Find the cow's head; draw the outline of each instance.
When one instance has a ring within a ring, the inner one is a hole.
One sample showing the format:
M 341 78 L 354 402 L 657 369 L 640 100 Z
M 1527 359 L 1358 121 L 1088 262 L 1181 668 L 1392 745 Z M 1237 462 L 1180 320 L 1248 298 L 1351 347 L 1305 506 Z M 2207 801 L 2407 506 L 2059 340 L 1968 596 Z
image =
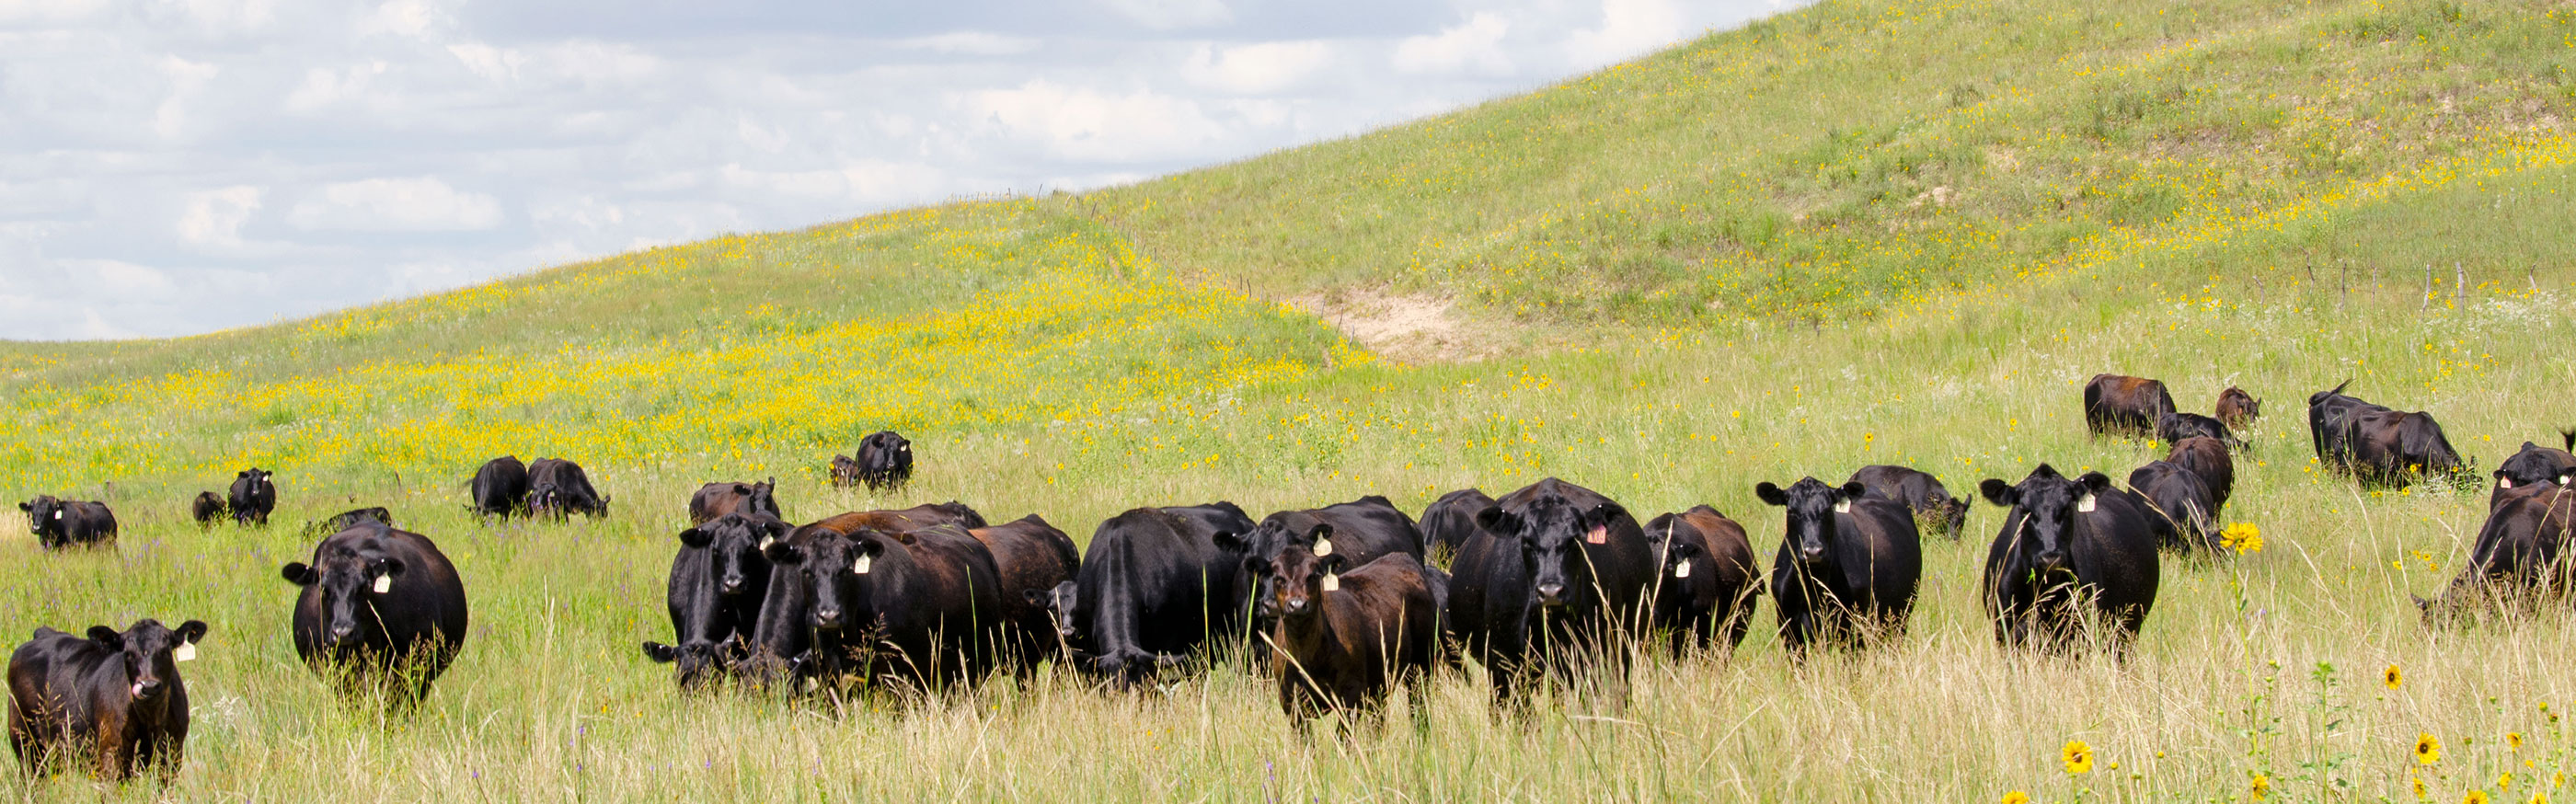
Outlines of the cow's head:
M 1847 513 L 1854 502 L 1864 496 L 1867 487 L 1856 481 L 1838 487 L 1831 486 L 1811 476 L 1803 478 L 1785 489 L 1766 481 L 1756 485 L 1756 496 L 1767 504 L 1786 508 L 1784 542 L 1792 559 L 1803 565 L 1816 565 L 1825 562 L 1838 545 L 1841 537 L 1837 514 Z
M 237 481 L 246 481 L 245 489 L 247 494 L 255 496 L 265 493 L 273 493 L 274 487 L 272 479 L 273 475 L 270 471 L 254 467 L 237 473 Z
M 195 644 L 203 638 L 208 626 L 201 621 L 189 620 L 176 629 L 167 628 L 156 620 L 143 618 L 122 633 L 103 625 L 91 627 L 86 634 L 90 640 L 119 655 L 131 684 L 128 691 L 134 700 L 147 703 L 156 701 L 179 679 L 175 663 L 194 659 Z
M 642 643 L 643 652 L 653 662 L 674 664 L 678 685 L 685 690 L 699 690 L 720 678 L 722 673 L 749 654 L 741 633 L 735 633 L 720 641 L 694 639 L 677 646 L 648 641 Z
M 792 528 L 783 521 L 767 516 L 751 516 L 736 512 L 681 532 L 678 537 L 685 546 L 710 550 L 712 574 L 718 593 L 729 597 L 741 594 L 765 581 L 770 567 L 763 551 L 792 532 Z
M 562 488 L 549 480 L 533 486 L 528 497 L 528 505 L 532 514 L 561 518 L 568 515 L 566 508 L 568 497 Z
M 750 485 L 746 493 L 746 508 L 751 511 L 781 517 L 781 512 L 774 499 L 775 482 L 773 476 L 761 482 Z
M 2311 408 L 2315 407 L 2334 397 L 2342 395 L 2343 390 L 2349 385 L 2352 379 L 2348 379 L 2331 389 L 2314 393 L 2308 399 L 2308 403 Z
M 381 634 L 381 625 L 374 609 L 378 600 L 391 597 L 399 580 L 408 570 L 403 561 L 370 548 L 353 548 L 344 543 L 330 545 L 319 555 L 317 564 L 309 566 L 301 562 L 291 562 L 281 567 L 281 576 L 291 583 L 319 590 L 323 645 L 333 648 L 364 643 L 371 632 Z
M 800 544 L 773 542 L 763 553 L 772 563 L 795 567 L 807 577 L 812 593 L 806 626 L 818 631 L 837 631 L 866 625 L 856 621 L 865 602 L 864 589 L 871 576 L 887 569 L 879 563 L 890 558 L 901 561 L 909 557 L 900 548 L 912 538 L 909 534 L 890 534 L 864 527 L 846 536 L 823 532 Z
M 49 495 L 41 495 L 20 504 L 20 508 L 29 514 L 32 532 L 41 535 L 61 532 L 61 521 L 65 515 L 66 507 L 61 500 Z
M 2011 552 L 2022 557 L 2043 582 L 2072 573 L 2072 552 L 2076 517 L 2094 510 L 2101 496 L 2112 491 L 2111 479 L 2100 472 L 2089 472 L 2077 478 L 2069 479 L 2044 462 L 2016 486 L 1991 477 L 1980 484 L 1980 491 L 1990 503 L 2019 511 L 2018 532 L 2003 536 L 2012 541 Z
M 848 456 L 835 454 L 831 463 L 831 476 L 836 481 L 844 483 L 855 482 L 861 475 L 860 463 Z
M 1338 588 L 1338 574 L 1348 563 L 1348 555 L 1334 552 L 1330 545 L 1334 530 L 1329 524 L 1318 523 L 1302 535 L 1281 531 L 1269 558 L 1248 555 L 1244 561 L 1246 575 L 1258 578 L 1260 608 L 1265 615 L 1303 622 L 1321 609 L 1321 594 Z
M 1669 587 L 1680 579 L 1690 577 L 1692 561 L 1707 554 L 1699 543 L 1673 538 L 1672 526 L 1660 529 L 1650 529 L 1647 535 L 1661 558 L 1659 566 L 1667 579 L 1659 582 Z
M 1970 505 L 1966 501 L 1944 495 L 1934 499 L 1930 508 L 1930 516 L 1933 526 L 1952 540 L 1960 538 Z
M 1530 604 L 1550 608 L 1560 608 L 1576 600 L 1595 584 L 1589 558 L 1582 549 L 1582 544 L 1606 544 L 1611 524 L 1627 512 L 1616 503 L 1607 500 L 1584 507 L 1554 492 L 1542 492 L 1515 510 L 1496 505 L 1483 509 L 1474 517 L 1479 525 L 1498 538 L 1517 540 L 1530 588 Z

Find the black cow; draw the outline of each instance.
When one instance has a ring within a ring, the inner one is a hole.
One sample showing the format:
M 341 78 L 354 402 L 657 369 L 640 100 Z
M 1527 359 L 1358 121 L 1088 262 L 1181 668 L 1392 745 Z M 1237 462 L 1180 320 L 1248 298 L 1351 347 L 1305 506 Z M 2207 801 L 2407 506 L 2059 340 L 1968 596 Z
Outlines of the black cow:
M 2260 416 L 2260 401 L 2241 389 L 2231 386 L 2220 393 L 2214 410 L 2215 418 L 2232 430 L 2244 430 Z
M 390 526 L 394 524 L 389 511 L 382 507 L 369 507 L 345 511 L 324 520 L 307 524 L 303 530 L 304 536 L 314 537 L 336 533 L 370 523 Z
M 2219 441 L 2234 449 L 2243 450 L 2248 445 L 2218 419 L 2194 413 L 2182 412 L 2170 412 L 2159 417 L 2156 427 L 2156 437 L 2168 443 L 2176 443 L 2192 437 L 2208 437 Z
M 2083 646 L 2088 624 L 2099 629 L 2100 642 L 2123 656 L 2153 605 L 2159 587 L 2159 555 L 2146 512 L 2099 471 L 2069 480 L 2044 463 L 2016 486 L 1996 478 L 1984 480 L 1979 487 L 1988 502 L 2010 509 L 2003 527 L 1990 548 L 1984 571 L 1984 604 L 2000 645 L 2066 653 Z
M 908 440 L 893 431 L 879 431 L 864 438 L 856 452 L 856 457 L 845 466 L 836 455 L 836 482 L 846 470 L 848 479 L 841 484 L 863 483 L 872 491 L 899 490 L 908 483 L 913 471 L 913 454 Z
M 772 515 L 736 511 L 678 533 L 681 546 L 673 560 L 666 588 L 666 603 L 675 635 L 673 644 L 643 642 L 643 653 L 654 662 L 675 664 L 676 681 L 683 690 L 702 689 L 747 653 L 772 577 L 772 568 L 763 551 L 771 544 L 789 535 L 794 528 Z
M 2175 442 L 2164 460 L 2189 470 L 2200 478 L 2209 491 L 2213 520 L 2231 498 L 2234 477 L 2233 460 L 2226 446 L 2219 440 L 2196 436 Z
M 2466 472 L 2466 462 L 2453 450 L 2440 426 L 2429 413 L 2388 410 L 2358 413 L 2348 420 L 2353 473 L 2364 486 L 2402 486 L 2420 477 L 2436 477 L 2453 481 Z
M 281 567 L 281 577 L 301 588 L 293 615 L 293 635 L 298 655 L 335 690 L 351 701 L 379 697 L 389 712 L 406 711 L 429 693 L 433 684 L 461 649 L 469 624 L 466 595 L 453 566 L 428 537 L 375 524 L 367 524 L 328 536 L 315 547 L 312 563 L 292 562 Z
M 785 519 L 774 499 L 774 477 L 758 483 L 726 482 L 713 482 L 705 484 L 693 494 L 689 502 L 689 514 L 692 524 L 702 524 L 737 511 Z
M 1267 562 L 1282 546 L 1311 540 L 1327 555 L 1342 554 L 1354 567 L 1397 552 L 1422 557 L 1422 538 L 1413 521 L 1382 496 L 1372 495 L 1318 509 L 1277 512 L 1266 517 L 1249 533 L 1218 532 L 1215 536 L 1219 548 L 1244 556 L 1246 562 Z M 1263 572 L 1238 573 L 1234 598 L 1253 602 L 1252 630 L 1257 633 L 1268 633 L 1277 614 L 1274 595 L 1264 586 L 1271 577 Z
M 996 526 L 972 528 L 968 532 L 990 551 L 1000 578 L 1004 639 L 1009 661 L 1024 673 L 1033 670 L 1040 660 L 1056 657 L 1062 644 L 1048 609 L 1053 590 L 1079 576 L 1080 552 L 1069 536 L 1033 513 L 1015 521 Z
M 2466 564 L 2437 600 L 2413 596 L 2426 627 L 2440 627 L 2475 615 L 2490 607 L 2528 611 L 2546 599 L 2565 600 L 2576 587 L 2576 554 L 2569 551 L 2571 539 L 2576 539 L 2576 489 L 2546 482 L 2499 491 Z
M 253 524 L 265 526 L 277 500 L 277 492 L 269 471 L 255 467 L 238 472 L 229 490 L 228 507 L 237 525 L 247 526 Z
M 41 495 L 19 505 L 30 517 L 30 530 L 43 548 L 58 549 L 73 546 L 105 547 L 114 545 L 118 532 L 118 525 L 112 512 L 104 502 L 59 499 L 49 495 Z
M 1645 524 L 1645 535 L 1661 558 L 1650 623 L 1653 628 L 1669 629 L 1668 646 L 1671 656 L 1680 657 L 1692 646 L 1705 651 L 1721 633 L 1730 652 L 1745 638 L 1760 587 L 1756 581 L 1759 570 L 1744 528 L 1708 505 L 1699 505 L 1679 514 L 1665 513 Z
M 488 461 L 478 469 L 472 480 L 471 489 L 474 510 L 481 516 L 505 518 L 514 515 L 526 515 L 530 489 L 530 477 L 527 467 L 514 456 L 503 456 Z
M 1962 538 L 1968 503 L 1952 496 L 1935 476 L 1908 467 L 1889 465 L 1873 465 L 1857 470 L 1846 483 L 1861 483 L 1867 490 L 1867 495 L 1900 503 L 1913 511 L 1919 531 L 1936 532 L 1953 542 Z
M 561 521 L 577 511 L 592 519 L 608 516 L 610 499 L 599 494 L 582 468 L 570 460 L 551 458 L 541 458 L 529 465 L 529 490 L 528 505 L 531 516 L 547 516 Z
M 1637 521 L 1624 507 L 1597 492 L 1554 478 L 1547 478 L 1501 498 L 1476 516 L 1480 531 L 1461 548 L 1453 565 L 1448 612 L 1454 633 L 1462 639 L 1466 652 L 1487 666 L 1496 705 L 1517 708 L 1525 699 L 1520 688 L 1531 678 L 1553 678 L 1574 687 L 1584 682 L 1586 673 L 1599 671 L 1608 683 L 1623 685 L 1628 665 L 1628 645 L 1642 633 L 1656 570 L 1653 551 Z
M 191 513 L 193 520 L 203 528 L 209 528 L 218 520 L 224 518 L 227 513 L 227 503 L 224 497 L 211 491 L 202 491 L 191 502 Z
M 787 582 L 801 585 L 808 604 L 802 612 L 810 661 L 804 672 L 836 686 L 847 675 L 863 675 L 870 686 L 887 683 L 924 692 L 980 679 L 996 665 L 1002 618 L 999 575 L 990 552 L 968 532 L 952 524 L 903 533 L 888 533 L 865 527 L 847 535 L 819 530 L 800 540 L 772 543 L 764 553 L 774 565 L 792 572 Z M 796 614 L 763 612 L 763 617 Z
M 2089 431 L 2096 436 L 2107 434 L 2144 436 L 2152 434 L 2161 416 L 2177 409 L 2165 385 L 2157 380 L 2103 373 L 2090 378 L 2084 390 L 2084 412 Z
M 129 777 L 139 768 L 156 768 L 165 781 L 179 772 L 190 722 L 189 698 L 176 664 L 192 660 L 208 625 L 191 619 L 173 630 L 152 619 L 142 619 L 122 633 L 103 625 L 91 627 L 84 638 L 40 626 L 13 654 L 8 668 L 10 740 L 29 776 L 41 775 L 49 762 L 62 755 L 79 755 L 93 762 L 93 775 L 114 781 Z
M 2221 512 L 2212 492 L 2199 474 L 2183 466 L 2167 461 L 2154 461 L 2134 470 L 2126 482 L 2138 497 L 2130 502 L 2144 503 L 2147 522 L 2156 544 L 2163 548 L 2186 553 L 2224 554 L 2219 538 Z
M 2569 485 L 2572 475 L 2576 475 L 2576 429 L 2563 433 L 2567 448 L 2548 448 L 2526 440 L 2518 452 L 2503 462 L 2493 474 L 2497 479 L 2496 492 L 2491 498 L 2491 505 L 2502 498 L 2509 490 L 2545 483 L 2554 483 L 2561 486 Z
M 1442 635 L 1433 578 L 1415 555 L 1398 551 L 1353 567 L 1353 557 L 1335 549 L 1317 556 L 1312 539 L 1292 535 L 1270 559 L 1246 558 L 1246 570 L 1269 577 L 1258 586 L 1268 591 L 1270 608 L 1280 612 L 1273 628 L 1266 632 L 1282 710 L 1302 733 L 1313 717 L 1332 710 L 1360 714 L 1379 708 L 1395 684 L 1408 684 L 1416 717 L 1423 717 L 1428 697 L 1428 674 L 1440 655 Z
M 1175 664 L 1209 643 L 1229 644 L 1244 637 L 1244 601 L 1236 597 L 1242 556 L 1218 546 L 1217 533 L 1248 533 L 1257 526 L 1234 503 L 1221 502 L 1200 506 L 1131 509 L 1105 521 L 1097 528 L 1083 556 L 1073 587 L 1059 587 L 1055 609 L 1078 668 L 1126 688 L 1150 679 L 1159 668 Z
M 808 641 L 812 631 L 805 614 L 810 607 L 811 590 L 798 566 L 774 566 L 749 649 L 749 661 L 736 669 L 755 684 L 778 682 L 793 676 L 813 677 Z M 944 524 L 967 528 L 985 527 L 986 522 L 975 510 L 955 501 L 949 503 L 920 505 L 908 509 L 847 512 L 800 526 L 778 543 L 801 547 L 823 537 L 845 538 L 864 529 L 896 534 L 917 531 Z
M 1911 515 L 1901 504 L 1867 495 L 1864 485 L 1852 482 L 1836 488 L 1808 476 L 1785 489 L 1766 481 L 1755 486 L 1756 495 L 1767 504 L 1786 508 L 1784 539 L 1775 559 L 1771 582 L 1783 642 L 1794 658 L 1803 660 L 1809 645 L 1820 642 L 1848 647 L 1866 647 L 1880 639 L 1904 635 L 1921 576 L 1920 540 Z
M 1419 521 L 1419 529 L 1425 541 L 1426 555 L 1434 564 L 1447 564 L 1455 554 L 1478 530 L 1475 520 L 1476 514 L 1493 505 L 1494 500 L 1479 489 L 1471 487 L 1446 493 L 1425 509 Z
M 2309 398 L 2309 420 L 2312 438 L 2318 460 L 2324 465 L 2334 468 L 2348 468 L 2351 463 L 2352 446 L 2350 442 L 2352 419 L 2365 413 L 2391 410 L 2341 393 L 2351 383 L 2349 379 L 2331 389 L 2314 393 Z

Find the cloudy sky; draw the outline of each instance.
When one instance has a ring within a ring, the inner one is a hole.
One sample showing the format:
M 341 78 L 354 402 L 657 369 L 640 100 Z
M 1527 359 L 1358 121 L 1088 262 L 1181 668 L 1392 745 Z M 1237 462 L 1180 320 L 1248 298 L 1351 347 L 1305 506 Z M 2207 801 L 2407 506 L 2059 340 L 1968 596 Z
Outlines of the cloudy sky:
M 63 339 L 181 335 L 266 322 L 452 287 L 637 247 L 818 223 L 969 194 L 1094 188 L 1352 133 L 1543 85 L 1778 10 L 1792 0 L 986 0 L 0 0 L 0 339 Z

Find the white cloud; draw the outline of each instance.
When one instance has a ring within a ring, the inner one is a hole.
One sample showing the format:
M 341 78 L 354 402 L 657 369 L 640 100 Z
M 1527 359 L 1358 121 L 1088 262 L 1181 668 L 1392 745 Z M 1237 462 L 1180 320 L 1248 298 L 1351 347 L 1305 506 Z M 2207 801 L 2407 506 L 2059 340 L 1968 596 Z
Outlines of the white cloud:
M 84 19 L 108 8 L 108 0 L 0 0 L 0 26 L 39 23 L 56 24 Z
M 1221 0 L 1100 0 L 1111 10 L 1150 29 L 1157 30 L 1169 30 L 1217 25 L 1232 20 L 1233 14 Z
M 287 223 L 308 230 L 374 231 L 469 231 L 493 228 L 503 219 L 499 202 L 491 196 L 459 191 L 434 176 L 410 178 L 379 178 L 328 185 L 316 197 L 303 200 L 287 215 Z
M 184 134 L 188 120 L 186 104 L 197 96 L 201 89 L 220 73 L 221 67 L 213 63 L 193 62 L 174 56 L 165 56 L 161 61 L 160 67 L 170 84 L 169 92 L 155 110 L 152 127 L 156 134 L 166 140 L 178 139 Z
M 375 78 L 386 73 L 391 65 L 381 60 L 373 60 L 366 63 L 353 65 L 338 69 L 316 67 L 306 71 L 303 82 L 286 98 L 285 107 L 291 111 L 310 112 L 346 99 L 356 98 L 364 95 Z
M 1198 45 L 1184 63 L 1183 74 L 1194 85 L 1236 94 L 1255 95 L 1273 93 L 1294 86 L 1315 73 L 1332 59 L 1335 51 L 1329 42 L 1311 41 L 1271 42 L 1226 48 L 1221 51 L 1208 44 Z
M 427 40 L 455 25 L 455 15 L 437 0 L 391 0 L 383 3 L 358 23 L 357 31 L 360 35 L 387 34 L 402 37 Z
M 1115 94 L 1064 86 L 1045 79 L 1034 79 L 1015 89 L 983 91 L 971 94 L 966 105 L 975 116 L 987 118 L 1015 136 L 1038 141 L 1057 157 L 1076 160 L 1118 161 L 1193 152 L 1223 135 L 1224 128 L 1209 118 L 1195 100 L 1144 90 Z
M 1414 74 L 1473 72 L 1491 75 L 1509 74 L 1513 64 L 1500 45 L 1511 27 L 1508 19 L 1493 12 L 1480 11 L 1464 23 L 1433 34 L 1408 37 L 1399 43 L 1393 55 L 1392 66 L 1400 72 Z
M 243 185 L 192 194 L 177 224 L 177 233 L 183 241 L 201 248 L 236 249 L 243 245 L 239 230 L 261 206 L 264 190 L 259 187 Z
M 899 47 L 918 49 L 956 55 L 991 56 L 1017 55 L 1035 51 L 1041 44 L 1039 40 L 977 31 L 962 31 L 902 40 L 895 44 Z
M 1684 21 L 1684 15 L 1674 0 L 1603 0 L 1601 27 L 1575 31 L 1565 44 L 1566 57 L 1577 69 L 1590 69 L 1621 61 L 1675 42 L 1693 32 Z

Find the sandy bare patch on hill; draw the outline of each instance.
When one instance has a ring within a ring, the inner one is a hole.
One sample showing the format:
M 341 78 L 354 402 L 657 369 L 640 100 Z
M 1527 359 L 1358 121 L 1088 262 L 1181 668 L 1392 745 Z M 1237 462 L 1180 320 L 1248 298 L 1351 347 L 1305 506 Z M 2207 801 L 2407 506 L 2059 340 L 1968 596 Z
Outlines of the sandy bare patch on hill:
M 1409 295 L 1368 288 L 1347 288 L 1288 299 L 1291 305 L 1315 314 L 1372 352 L 1408 363 L 1443 362 L 1479 359 L 1489 352 L 1456 313 L 1454 300 L 1433 295 Z

